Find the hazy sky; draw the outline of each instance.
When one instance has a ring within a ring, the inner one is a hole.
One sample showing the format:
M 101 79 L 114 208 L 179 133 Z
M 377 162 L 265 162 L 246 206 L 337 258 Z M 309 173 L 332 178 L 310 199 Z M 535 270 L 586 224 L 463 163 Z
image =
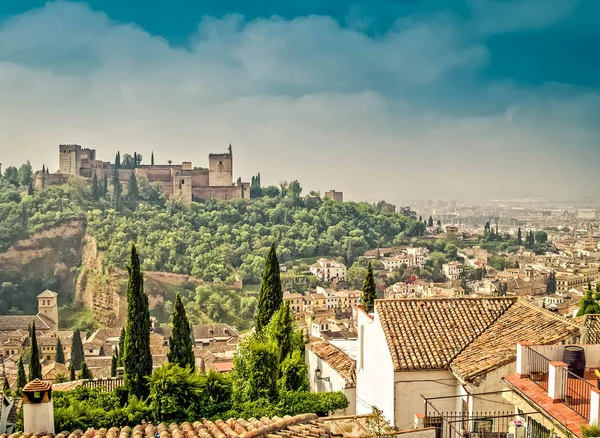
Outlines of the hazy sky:
M 116 151 L 141 153 L 148 161 L 152 150 L 158 162 L 190 160 L 205 167 L 208 152 L 224 152 L 231 140 L 234 153 L 234 173 L 246 180 L 260 170 L 263 184 L 298 179 L 306 190 L 343 190 L 347 199 L 400 200 L 419 198 L 476 199 L 483 196 L 598 195 L 600 176 L 600 0 L 356 0 L 231 0 L 209 1 L 94 0 L 86 2 L 0 1 L 0 160 L 5 166 L 30 159 L 36 169 L 45 164 L 53 171 L 58 168 L 58 143 L 74 143 L 97 149 L 99 159 L 113 161 Z

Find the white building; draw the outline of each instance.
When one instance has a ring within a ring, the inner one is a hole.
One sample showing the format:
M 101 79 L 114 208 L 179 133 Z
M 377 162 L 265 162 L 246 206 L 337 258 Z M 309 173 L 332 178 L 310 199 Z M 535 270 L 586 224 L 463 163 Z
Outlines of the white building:
M 321 258 L 314 264 L 310 266 L 310 272 L 322 281 L 331 282 L 346 281 L 346 273 L 347 269 L 344 264 L 333 260 Z
M 392 425 L 401 429 L 412 422 L 415 415 L 423 412 L 423 397 L 449 397 L 436 400 L 436 408 L 441 412 L 461 412 L 465 403 L 470 412 L 509 410 L 500 393 L 477 398 L 477 394 L 503 390 L 501 379 L 513 367 L 516 356 L 516 343 L 523 338 L 537 343 L 554 344 L 572 340 L 579 335 L 580 328 L 573 323 L 515 297 L 492 298 L 409 299 L 397 300 L 376 300 L 374 315 L 369 315 L 360 309 L 358 316 L 358 341 L 356 363 L 356 414 L 368 414 L 374 405 L 381 409 Z
M 353 415 L 356 413 L 356 362 L 340 349 L 325 341 L 318 341 L 306 345 L 306 361 L 308 368 L 310 386 L 310 390 L 316 392 L 329 392 L 342 391 L 346 396 L 349 402 L 349 406 L 343 412 L 336 412 L 336 414 Z
M 592 220 L 596 219 L 596 210 L 594 209 L 580 209 L 578 210 L 577 211 L 577 215 L 578 219 L 588 219 Z
M 449 263 L 443 264 L 442 268 L 445 276 L 450 280 L 458 280 L 463 272 L 463 265 L 457 262 L 451 262 Z
M 390 271 L 394 269 L 399 269 L 404 265 L 407 267 L 411 267 L 416 265 L 415 260 L 415 256 L 407 254 L 400 254 L 402 255 L 397 255 L 393 257 L 389 257 L 383 258 L 381 260 L 384 266 L 384 268 Z

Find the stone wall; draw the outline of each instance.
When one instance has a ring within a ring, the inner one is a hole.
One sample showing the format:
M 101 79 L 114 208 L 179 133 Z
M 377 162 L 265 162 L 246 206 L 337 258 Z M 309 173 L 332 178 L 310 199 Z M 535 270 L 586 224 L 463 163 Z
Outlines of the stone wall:
M 197 199 L 217 199 L 221 200 L 242 199 L 242 186 L 232 186 L 227 187 L 198 187 L 194 186 L 192 190 L 193 197 Z M 249 194 L 249 189 L 245 191 Z
M 213 187 L 230 186 L 233 181 L 233 159 L 232 154 L 209 154 L 209 185 Z

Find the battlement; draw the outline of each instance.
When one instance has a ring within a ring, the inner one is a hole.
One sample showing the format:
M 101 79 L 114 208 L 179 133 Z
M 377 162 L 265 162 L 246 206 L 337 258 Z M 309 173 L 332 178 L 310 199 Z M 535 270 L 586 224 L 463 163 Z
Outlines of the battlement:
M 75 144 L 62 144 L 60 145 L 59 146 L 59 151 L 62 152 L 71 152 L 80 150 L 83 148 L 79 145 Z

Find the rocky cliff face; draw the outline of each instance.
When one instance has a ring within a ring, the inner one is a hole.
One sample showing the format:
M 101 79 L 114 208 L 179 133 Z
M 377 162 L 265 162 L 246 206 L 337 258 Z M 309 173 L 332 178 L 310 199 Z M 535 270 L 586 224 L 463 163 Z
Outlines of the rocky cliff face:
M 66 221 L 58 225 L 34 234 L 28 238 L 19 241 L 5 252 L 0 254 L 0 271 L 8 272 L 13 271 L 39 277 L 56 277 L 59 281 L 59 286 L 63 292 L 72 296 L 74 280 L 71 268 L 80 266 L 83 245 L 82 240 L 85 233 L 86 225 L 85 221 L 80 219 Z
M 104 325 L 111 326 L 124 325 L 126 316 L 126 300 L 124 292 L 124 283 L 127 277 L 123 271 L 108 270 L 104 265 L 102 255 L 98 250 L 95 239 L 88 234 L 83 237 L 82 268 L 76 282 L 76 300 L 82 302 L 94 315 L 97 321 Z

